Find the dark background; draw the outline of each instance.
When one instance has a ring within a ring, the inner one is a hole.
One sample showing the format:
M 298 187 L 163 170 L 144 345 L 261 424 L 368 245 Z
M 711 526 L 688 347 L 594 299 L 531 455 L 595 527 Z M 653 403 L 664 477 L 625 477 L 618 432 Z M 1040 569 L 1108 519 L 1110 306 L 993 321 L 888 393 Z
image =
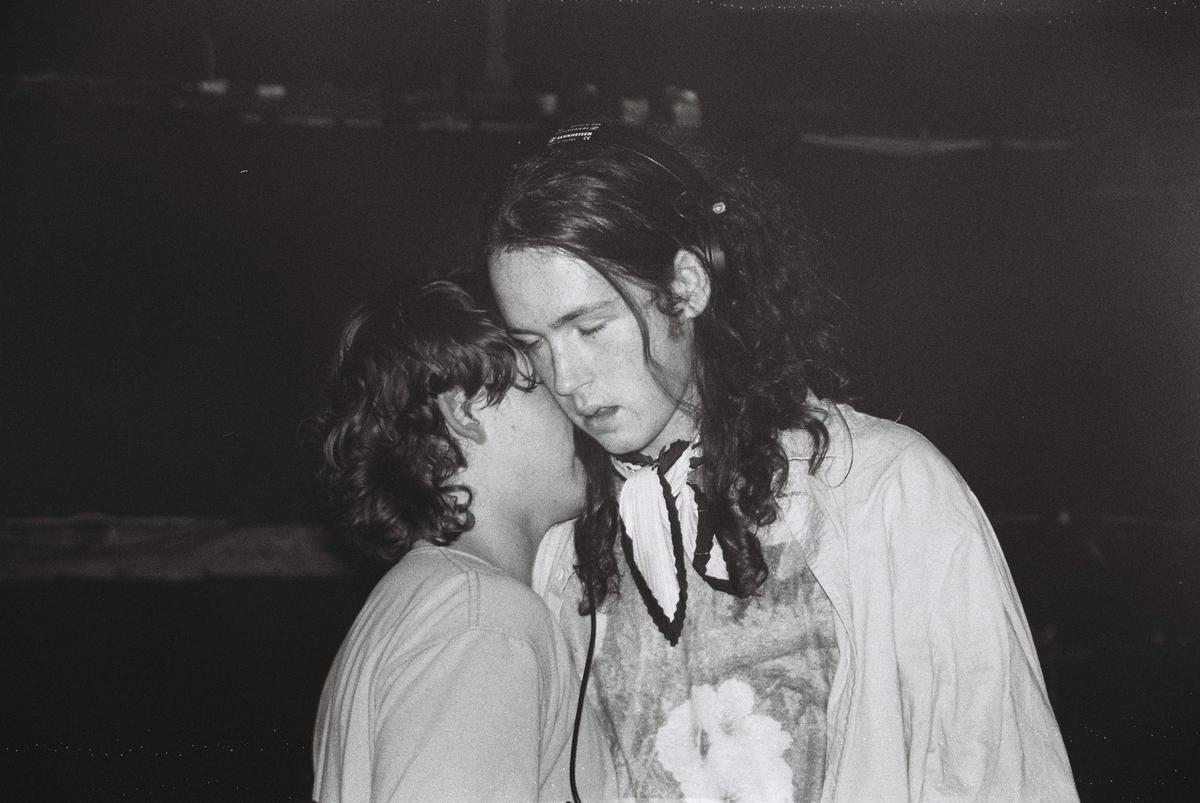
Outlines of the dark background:
M 554 90 L 569 109 L 583 81 L 598 86 L 597 108 L 612 111 L 619 96 L 658 97 L 668 83 L 698 90 L 708 125 L 799 188 L 806 218 L 823 239 L 830 279 L 845 302 L 860 408 L 917 427 L 953 460 L 993 516 L 1023 594 L 1084 799 L 1191 799 L 1198 789 L 1198 602 L 1193 572 L 1199 569 L 1200 443 L 1200 27 L 1189 9 L 1096 11 L 1085 4 L 1036 3 L 1002 14 L 979 2 L 950 13 L 896 13 L 864 1 L 824 13 L 689 3 L 515 2 L 507 18 L 512 92 L 493 107 L 522 125 L 509 130 L 421 130 L 414 108 L 477 109 L 484 84 L 484 14 L 478 3 L 292 2 L 63 2 L 11 3 L 5 10 L 0 323 L 0 518 L 81 514 L 227 516 L 268 521 L 316 520 L 321 515 L 297 433 L 312 404 L 340 319 L 356 303 L 398 276 L 472 263 L 484 193 L 544 137 L 530 97 Z M 321 678 L 372 574 L 334 580 L 208 581 L 189 583 L 54 581 L 0 585 L 0 630 L 8 655 L 1 755 L 29 799 L 286 799 L 307 794 L 307 735 Z M 384 123 L 370 130 L 242 121 L 236 99 L 214 108 L 172 103 L 203 77 L 287 84 L 290 108 L 366 96 Z M 803 134 L 980 139 L 986 146 L 956 155 L 902 156 L 819 147 Z

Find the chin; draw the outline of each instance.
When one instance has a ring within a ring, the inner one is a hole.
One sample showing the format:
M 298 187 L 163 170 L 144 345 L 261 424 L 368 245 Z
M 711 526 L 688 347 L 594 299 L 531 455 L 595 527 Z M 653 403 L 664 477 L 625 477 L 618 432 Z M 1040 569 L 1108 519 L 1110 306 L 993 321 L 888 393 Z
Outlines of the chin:
M 595 438 L 605 451 L 611 455 L 624 455 L 640 451 L 650 444 L 652 439 L 648 438 L 644 439 L 638 436 L 622 435 L 617 433 Z

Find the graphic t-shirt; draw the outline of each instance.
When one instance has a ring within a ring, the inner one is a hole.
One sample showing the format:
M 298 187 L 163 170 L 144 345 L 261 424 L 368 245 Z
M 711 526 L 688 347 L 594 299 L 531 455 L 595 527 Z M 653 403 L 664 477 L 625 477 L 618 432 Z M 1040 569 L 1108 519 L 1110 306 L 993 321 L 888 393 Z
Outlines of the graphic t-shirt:
M 826 741 L 826 705 L 838 655 L 831 605 L 806 564 L 800 545 L 789 537 L 763 546 L 770 574 L 759 596 L 743 599 L 715 590 L 689 571 L 687 612 L 679 643 L 672 647 L 652 622 L 618 549 L 622 592 L 604 603 L 589 691 L 602 709 L 601 719 L 615 748 L 617 762 L 626 764 L 634 797 L 640 800 L 792 801 L 820 799 L 824 777 Z M 561 618 L 580 666 L 588 635 L 587 619 L 567 613 L 576 609 L 580 587 L 573 582 Z

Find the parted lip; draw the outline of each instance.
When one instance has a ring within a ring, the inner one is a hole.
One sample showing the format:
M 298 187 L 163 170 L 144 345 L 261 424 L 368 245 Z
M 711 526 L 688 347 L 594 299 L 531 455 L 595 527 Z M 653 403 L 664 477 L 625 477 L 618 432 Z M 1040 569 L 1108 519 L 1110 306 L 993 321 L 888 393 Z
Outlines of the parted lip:
M 617 405 L 605 405 L 598 407 L 589 407 L 584 411 L 578 412 L 578 417 L 582 418 L 584 424 L 598 424 L 611 414 L 617 412 Z
M 618 408 L 614 405 L 601 405 L 597 406 L 591 406 L 581 410 L 577 408 L 576 413 L 581 418 L 589 419 L 606 414 Z

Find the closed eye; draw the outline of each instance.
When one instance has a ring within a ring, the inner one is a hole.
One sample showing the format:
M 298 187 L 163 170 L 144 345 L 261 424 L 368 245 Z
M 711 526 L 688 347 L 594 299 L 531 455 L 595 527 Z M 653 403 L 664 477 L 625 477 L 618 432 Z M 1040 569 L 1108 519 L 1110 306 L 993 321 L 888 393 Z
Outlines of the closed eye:
M 527 353 L 537 348 L 543 342 L 540 338 L 531 340 L 515 338 L 515 342 L 517 346 L 522 352 Z
M 532 393 L 540 386 L 545 384 L 536 373 L 528 373 L 520 372 L 514 386 L 515 388 L 527 393 Z
M 592 326 L 579 328 L 580 333 L 585 336 L 592 336 L 604 329 L 608 322 L 606 321 Z
M 544 384 L 540 377 L 534 364 L 534 360 L 527 353 L 538 341 L 524 342 L 516 340 L 518 348 L 518 357 L 517 376 L 514 387 L 525 392 L 530 393 L 536 390 L 538 386 Z

